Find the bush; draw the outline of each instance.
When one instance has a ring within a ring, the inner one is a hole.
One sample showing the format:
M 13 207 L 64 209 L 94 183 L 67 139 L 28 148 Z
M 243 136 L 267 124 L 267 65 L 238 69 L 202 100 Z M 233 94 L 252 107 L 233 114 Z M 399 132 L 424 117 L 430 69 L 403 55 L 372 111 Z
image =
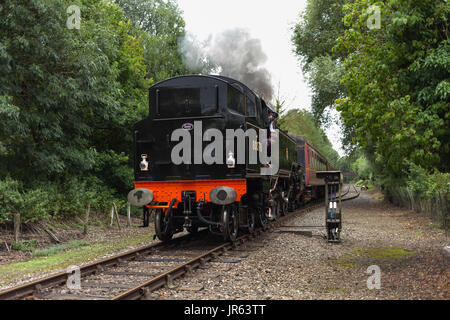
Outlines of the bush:
M 45 191 L 40 188 L 25 190 L 21 182 L 14 180 L 8 177 L 4 181 L 0 181 L 0 222 L 8 221 L 12 221 L 13 214 L 18 213 L 21 215 L 21 221 L 25 223 L 41 220 L 48 218 L 49 195 Z
M 427 214 L 433 219 L 439 221 L 442 227 L 449 228 L 450 226 L 448 222 L 450 207 L 450 174 L 437 171 L 430 173 L 421 167 L 414 164 L 410 163 L 408 167 L 408 178 L 406 182 L 397 182 L 397 184 L 391 183 L 386 189 L 387 194 L 391 202 L 397 205 L 405 206 L 418 212 L 423 212 Z
M 25 240 L 27 241 L 19 242 L 15 242 L 12 244 L 12 248 L 15 250 L 24 251 L 34 251 L 39 244 L 36 240 Z
M 51 218 L 68 217 L 84 212 L 88 204 L 91 204 L 91 209 L 101 211 L 106 211 L 110 209 L 112 202 L 115 202 L 119 211 L 125 212 L 126 204 L 126 199 L 118 197 L 114 190 L 108 188 L 103 181 L 93 176 L 89 176 L 85 179 L 73 178 L 51 183 L 36 182 L 28 188 L 21 182 L 8 177 L 4 180 L 0 180 L 0 223 L 5 222 L 12 222 L 14 213 L 20 213 L 22 223 L 35 222 Z

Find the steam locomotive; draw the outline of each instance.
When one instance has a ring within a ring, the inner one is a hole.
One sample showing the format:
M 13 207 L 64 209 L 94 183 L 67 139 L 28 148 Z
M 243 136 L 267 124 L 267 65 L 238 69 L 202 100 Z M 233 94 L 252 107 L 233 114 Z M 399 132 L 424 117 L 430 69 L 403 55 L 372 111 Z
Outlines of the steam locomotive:
M 266 131 L 270 127 L 269 114 L 276 114 L 263 99 L 241 82 L 222 76 L 188 75 L 169 79 L 156 84 L 149 89 L 149 116 L 134 125 L 134 161 L 135 189 L 129 192 L 128 199 L 131 204 L 143 207 L 144 215 L 148 215 L 151 209 L 155 212 L 155 233 L 160 240 L 167 241 L 176 233 L 186 230 L 195 234 L 202 226 L 230 241 L 235 240 L 240 231 L 253 232 L 257 226 L 266 227 L 269 222 L 303 205 L 306 198 L 317 197 L 324 193 L 323 182 L 315 178 L 315 171 L 335 169 L 306 140 L 299 136 L 290 135 L 279 129 Z

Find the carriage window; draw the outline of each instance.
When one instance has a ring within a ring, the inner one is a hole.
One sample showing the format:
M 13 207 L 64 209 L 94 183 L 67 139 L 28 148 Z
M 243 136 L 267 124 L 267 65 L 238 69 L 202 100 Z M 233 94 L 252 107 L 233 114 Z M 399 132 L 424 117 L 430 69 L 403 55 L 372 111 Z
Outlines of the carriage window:
M 159 117 L 166 118 L 192 116 L 214 115 L 217 110 L 217 100 L 216 96 L 217 94 L 215 87 L 177 88 L 166 87 L 159 89 L 158 98 Z
M 256 115 L 256 104 L 254 100 L 255 99 L 249 96 L 246 96 L 246 116 L 253 117 L 257 116 Z
M 244 96 L 236 89 L 230 86 L 229 88 L 228 86 L 228 108 L 232 109 L 234 111 L 244 114 Z

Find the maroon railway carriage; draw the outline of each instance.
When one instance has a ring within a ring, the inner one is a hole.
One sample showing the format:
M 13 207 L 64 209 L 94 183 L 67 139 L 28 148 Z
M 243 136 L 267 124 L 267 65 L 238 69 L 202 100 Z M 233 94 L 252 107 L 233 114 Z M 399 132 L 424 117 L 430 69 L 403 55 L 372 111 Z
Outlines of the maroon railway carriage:
M 324 192 L 325 183 L 323 179 L 318 179 L 316 176 L 316 172 L 321 171 L 333 171 L 337 170 L 333 165 L 326 160 L 327 159 L 305 139 L 298 135 L 290 134 L 291 137 L 295 139 L 297 143 L 298 153 L 298 162 L 302 165 L 304 176 L 304 180 L 305 191 L 311 195 L 311 197 L 316 198 L 322 196 Z

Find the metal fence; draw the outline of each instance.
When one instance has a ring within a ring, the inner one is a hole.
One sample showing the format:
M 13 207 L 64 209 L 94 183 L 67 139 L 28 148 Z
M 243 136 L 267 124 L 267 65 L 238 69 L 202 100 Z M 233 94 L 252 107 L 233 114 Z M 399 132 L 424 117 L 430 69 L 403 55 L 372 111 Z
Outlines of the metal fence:
M 444 230 L 450 229 L 450 194 L 437 193 L 432 195 L 419 195 L 414 193 L 407 187 L 399 187 L 395 188 L 388 189 L 389 196 L 389 200 L 396 205 L 406 207 L 417 212 L 423 212 L 441 225 Z

